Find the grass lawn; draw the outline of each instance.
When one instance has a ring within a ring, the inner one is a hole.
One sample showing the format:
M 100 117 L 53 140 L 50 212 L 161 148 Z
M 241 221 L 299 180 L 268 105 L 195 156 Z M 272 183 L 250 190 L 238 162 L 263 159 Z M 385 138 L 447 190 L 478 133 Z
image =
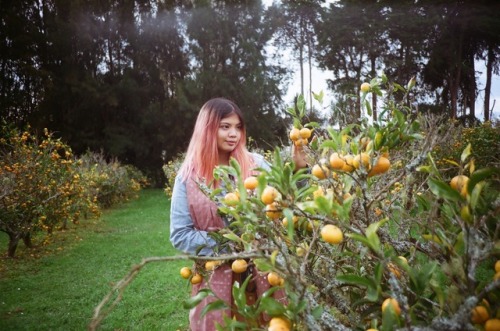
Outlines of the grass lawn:
M 93 315 L 94 309 L 109 292 L 114 284 L 122 279 L 132 267 L 148 257 L 178 255 L 168 240 L 169 218 L 169 201 L 161 190 L 148 189 L 141 192 L 140 198 L 104 212 L 100 219 L 81 221 L 80 225 L 73 225 L 63 232 L 58 232 L 51 236 L 49 243 L 30 250 L 20 243 L 14 260 L 5 258 L 8 236 L 0 232 L 0 248 L 2 252 L 0 259 L 0 330 L 86 330 Z M 189 291 L 188 282 L 179 276 L 179 268 L 190 263 L 185 261 L 147 263 L 134 280 L 125 290 L 121 301 L 102 322 L 99 330 L 186 330 L 188 311 L 182 307 L 182 301 L 187 298 Z M 41 236 L 38 241 L 45 239 Z

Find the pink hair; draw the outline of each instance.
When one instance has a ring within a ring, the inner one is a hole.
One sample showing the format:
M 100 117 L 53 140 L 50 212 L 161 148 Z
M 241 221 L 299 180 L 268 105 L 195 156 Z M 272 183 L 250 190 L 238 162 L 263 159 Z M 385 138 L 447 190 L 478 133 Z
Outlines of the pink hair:
M 184 161 L 179 171 L 184 181 L 194 176 L 197 179 L 204 179 L 207 185 L 213 180 L 213 172 L 219 161 L 217 141 L 217 134 L 221 120 L 233 114 L 237 114 L 241 123 L 241 138 L 238 144 L 230 155 L 239 163 L 243 179 L 249 176 L 254 165 L 253 158 L 246 148 L 246 130 L 241 111 L 237 105 L 233 102 L 224 98 L 215 98 L 206 102 L 201 108 L 196 121 L 194 129 L 186 154 Z M 217 182 L 213 185 L 217 186 Z

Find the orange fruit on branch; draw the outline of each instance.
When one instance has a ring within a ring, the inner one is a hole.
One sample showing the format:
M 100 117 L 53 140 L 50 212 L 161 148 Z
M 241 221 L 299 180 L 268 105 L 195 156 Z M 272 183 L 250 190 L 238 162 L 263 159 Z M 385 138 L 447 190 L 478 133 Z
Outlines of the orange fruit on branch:
M 188 267 L 182 267 L 180 270 L 180 274 L 182 278 L 187 279 L 192 275 L 192 272 L 190 268 Z
M 383 156 L 380 156 L 377 160 L 376 164 L 371 169 L 368 174 L 368 177 L 372 177 L 372 176 L 381 174 L 386 172 L 390 169 L 391 165 L 391 164 L 388 158 Z
M 231 266 L 233 272 L 236 273 L 242 273 L 246 271 L 248 267 L 248 264 L 246 260 L 242 259 L 238 259 L 234 261 L 233 262 Z
M 321 229 L 320 233 L 323 240 L 331 244 L 339 244 L 342 242 L 343 238 L 343 234 L 341 230 L 341 229 L 336 226 L 331 224 L 327 224 Z
M 245 189 L 250 190 L 254 190 L 258 185 L 258 181 L 256 177 L 252 176 L 248 177 L 244 180 L 244 185 Z
M 399 304 L 397 300 L 393 298 L 386 298 L 382 304 L 382 312 L 384 312 L 390 305 L 397 316 L 398 314 L 398 317 L 401 313 L 401 310 Z

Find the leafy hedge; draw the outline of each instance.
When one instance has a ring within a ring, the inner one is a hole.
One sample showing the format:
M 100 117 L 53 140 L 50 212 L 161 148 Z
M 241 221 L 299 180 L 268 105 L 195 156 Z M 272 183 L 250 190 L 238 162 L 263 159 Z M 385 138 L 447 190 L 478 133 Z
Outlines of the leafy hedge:
M 14 257 L 19 240 L 23 240 L 28 247 L 32 246 L 31 239 L 33 234 L 37 232 L 51 233 L 57 229 L 65 228 L 68 222 L 76 223 L 83 217 L 96 217 L 100 215 L 101 209 L 134 197 L 136 193 L 147 181 L 140 171 L 130 166 L 123 166 L 117 161 L 106 162 L 101 154 L 89 153 L 78 159 L 74 156 L 70 147 L 59 139 L 55 139 L 46 129 L 40 138 L 29 129 L 23 132 L 3 126 L 1 130 L 0 147 L 0 230 L 9 236 L 8 256 Z

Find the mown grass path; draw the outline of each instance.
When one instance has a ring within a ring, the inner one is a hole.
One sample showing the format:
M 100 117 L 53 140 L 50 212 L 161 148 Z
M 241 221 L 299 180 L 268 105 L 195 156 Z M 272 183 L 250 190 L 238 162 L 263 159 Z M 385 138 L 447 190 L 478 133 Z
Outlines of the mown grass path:
M 168 239 L 169 219 L 169 201 L 161 190 L 148 189 L 141 192 L 140 198 L 104 212 L 100 219 L 82 221 L 80 225 L 72 226 L 62 233 L 55 233 L 48 244 L 29 250 L 20 245 L 16 259 L 0 258 L 0 330 L 86 330 L 94 309 L 117 282 L 128 273 L 132 266 L 140 263 L 143 258 L 155 256 L 169 256 L 179 254 L 172 247 Z M 148 263 L 125 291 L 121 301 L 101 324 L 100 330 L 186 330 L 188 311 L 182 308 L 182 303 L 190 289 L 179 275 L 179 269 L 186 261 Z M 0 249 L 4 250 L 7 243 L 7 235 L 0 233 Z

